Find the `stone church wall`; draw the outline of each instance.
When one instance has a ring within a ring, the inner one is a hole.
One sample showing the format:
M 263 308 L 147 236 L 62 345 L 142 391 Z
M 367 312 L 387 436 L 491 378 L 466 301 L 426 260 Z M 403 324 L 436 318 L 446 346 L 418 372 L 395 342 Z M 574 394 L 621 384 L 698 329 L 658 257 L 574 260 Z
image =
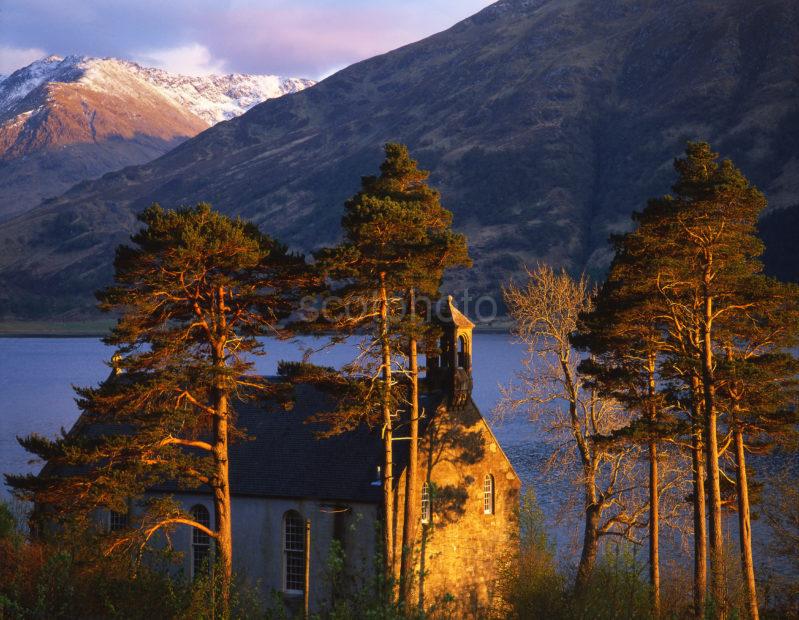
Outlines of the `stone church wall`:
M 431 487 L 431 519 L 428 525 L 418 523 L 414 553 L 416 570 L 414 600 L 418 600 L 420 585 L 423 590 L 425 606 L 439 602 L 450 596 L 454 598 L 447 608 L 453 610 L 457 617 L 479 617 L 491 604 L 495 597 L 499 565 L 511 550 L 517 538 L 520 482 L 492 433 L 472 402 L 456 411 L 439 410 L 420 441 L 420 478 L 417 482 L 417 516 L 421 500 L 422 484 L 429 480 Z M 401 549 L 405 486 L 405 471 L 398 481 L 396 547 L 397 559 Z M 486 474 L 494 477 L 494 514 L 484 514 L 484 481 Z

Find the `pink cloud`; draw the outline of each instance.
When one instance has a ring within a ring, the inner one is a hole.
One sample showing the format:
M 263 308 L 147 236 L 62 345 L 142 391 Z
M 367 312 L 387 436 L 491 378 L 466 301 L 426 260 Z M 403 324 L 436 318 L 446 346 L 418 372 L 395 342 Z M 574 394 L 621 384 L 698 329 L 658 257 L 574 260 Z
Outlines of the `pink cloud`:
M 309 77 L 318 77 L 334 69 L 396 48 L 448 27 L 456 21 L 450 16 L 438 14 L 439 20 L 425 19 L 428 15 L 418 8 L 413 11 L 393 6 L 379 8 L 349 7 L 312 7 L 295 5 L 272 8 L 239 8 L 204 16 L 193 26 L 203 31 L 200 38 L 215 55 L 237 66 L 244 64 L 254 71 L 263 57 L 279 59 L 279 64 L 292 65 L 304 68 Z M 474 0 L 475 10 L 489 3 L 484 0 Z
M 24 50 L 38 48 L 63 55 L 76 54 L 130 58 L 148 55 L 164 65 L 188 63 L 188 67 L 223 67 L 236 72 L 271 73 L 315 78 L 332 70 L 415 41 L 448 27 L 488 5 L 492 0 L 100 0 L 3 0 L 3 17 L 0 21 L 0 38 L 6 46 Z M 208 58 L 200 57 L 201 48 L 208 51 Z

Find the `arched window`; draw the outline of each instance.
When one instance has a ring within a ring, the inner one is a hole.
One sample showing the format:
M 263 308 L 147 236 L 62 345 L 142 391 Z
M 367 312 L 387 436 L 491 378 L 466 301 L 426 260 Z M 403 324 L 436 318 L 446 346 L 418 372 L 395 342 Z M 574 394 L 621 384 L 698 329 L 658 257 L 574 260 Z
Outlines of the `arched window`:
M 287 593 L 303 593 L 305 586 L 305 524 L 300 514 L 295 511 L 289 511 L 284 516 L 284 588 Z
M 461 335 L 458 339 L 458 367 L 465 370 L 469 370 L 469 366 L 468 345 L 467 340 L 465 336 Z
M 421 523 L 426 524 L 430 523 L 431 511 L 430 490 L 428 482 L 424 482 L 422 487 L 421 500 Z
M 192 577 L 196 578 L 205 572 L 207 575 L 211 566 L 211 541 L 210 537 L 207 533 L 192 526 Z M 206 527 L 210 528 L 210 517 L 208 509 L 204 506 L 199 504 L 192 507 L 190 511 L 191 516 L 197 523 Z
M 487 474 L 484 479 L 483 497 L 484 509 L 484 514 L 494 514 L 494 480 L 493 475 Z

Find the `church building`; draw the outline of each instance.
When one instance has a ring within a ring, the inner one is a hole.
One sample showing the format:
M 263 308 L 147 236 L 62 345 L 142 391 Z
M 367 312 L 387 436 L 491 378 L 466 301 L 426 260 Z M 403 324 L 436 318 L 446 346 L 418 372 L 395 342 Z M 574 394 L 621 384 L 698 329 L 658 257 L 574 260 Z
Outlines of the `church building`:
M 337 596 L 329 575 L 328 559 L 335 549 L 343 559 L 344 587 L 360 587 L 375 575 L 380 540 L 379 527 L 383 498 L 380 469 L 384 452 L 379 430 L 363 428 L 327 439 L 317 438 L 318 424 L 305 422 L 329 404 L 330 396 L 309 385 L 298 385 L 292 410 L 251 402 L 237 405 L 238 424 L 251 439 L 232 444 L 230 455 L 234 571 L 262 590 L 264 600 L 272 601 L 278 591 L 289 609 L 300 610 L 306 591 L 310 612 L 323 609 Z M 413 597 L 427 607 L 445 599 L 457 617 L 476 617 L 493 602 L 499 566 L 517 540 L 520 480 L 472 398 L 472 324 L 449 299 L 438 318 L 443 335 L 437 351 L 427 355 L 425 376 L 420 383 L 419 479 L 416 484 L 419 521 L 413 551 L 414 571 Z M 175 550 L 183 552 L 185 574 L 194 576 L 208 564 L 213 544 L 206 534 L 182 525 L 170 538 Z M 408 441 L 400 418 L 395 439 L 396 555 L 401 547 Z M 200 523 L 214 523 L 212 496 L 200 490 L 172 494 Z M 113 513 L 107 514 L 109 528 L 124 526 L 126 516 Z

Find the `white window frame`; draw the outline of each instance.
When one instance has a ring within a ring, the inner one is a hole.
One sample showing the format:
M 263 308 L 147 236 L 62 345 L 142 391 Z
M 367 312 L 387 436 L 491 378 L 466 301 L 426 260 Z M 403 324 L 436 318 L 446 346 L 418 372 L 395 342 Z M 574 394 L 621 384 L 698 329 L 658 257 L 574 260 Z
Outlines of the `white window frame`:
M 421 495 L 421 507 L 420 511 L 421 521 L 422 524 L 428 524 L 430 523 L 432 511 L 431 510 L 430 487 L 429 482 L 424 482 L 422 486 Z
M 205 549 L 205 558 L 208 562 L 208 569 L 210 573 L 212 567 L 213 557 L 212 559 L 213 549 L 211 543 L 211 538 L 208 534 L 197 528 L 192 526 L 191 529 L 191 575 L 192 579 L 198 578 L 197 554 L 200 549 Z M 210 529 L 210 512 L 206 506 L 202 504 L 195 504 L 190 510 L 191 517 L 198 523 Z M 200 508 L 205 512 L 201 515 L 199 511 Z
M 284 514 L 283 521 L 282 535 L 283 541 L 282 547 L 283 555 L 283 591 L 288 594 L 297 595 L 303 595 L 305 586 L 305 563 L 306 559 L 305 540 L 305 521 L 300 513 L 294 510 L 289 510 Z M 299 589 L 289 587 L 289 568 L 290 558 L 295 559 L 299 558 L 301 570 L 301 579 L 302 587 Z M 290 537 L 288 528 L 291 521 L 295 524 L 298 532 L 292 532 Z
M 490 515 L 494 514 L 495 508 L 495 489 L 494 476 L 487 473 L 484 479 L 483 494 L 483 514 Z

